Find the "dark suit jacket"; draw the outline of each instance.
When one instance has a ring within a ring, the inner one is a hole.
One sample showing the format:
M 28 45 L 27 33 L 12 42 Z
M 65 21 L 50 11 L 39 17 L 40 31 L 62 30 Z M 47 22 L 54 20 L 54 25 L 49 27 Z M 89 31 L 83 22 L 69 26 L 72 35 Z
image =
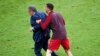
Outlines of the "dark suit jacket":
M 34 27 L 33 33 L 34 31 L 33 38 L 35 42 L 39 42 L 42 38 L 46 37 L 48 40 L 50 37 L 50 33 L 49 35 L 50 31 L 48 27 L 46 30 L 42 30 L 42 29 L 39 24 L 36 23 L 36 20 L 41 19 L 43 20 L 41 21 L 45 21 L 46 17 L 46 14 L 44 13 L 39 12 L 35 12 L 35 15 L 31 16 L 31 18 L 30 22 L 32 27 Z

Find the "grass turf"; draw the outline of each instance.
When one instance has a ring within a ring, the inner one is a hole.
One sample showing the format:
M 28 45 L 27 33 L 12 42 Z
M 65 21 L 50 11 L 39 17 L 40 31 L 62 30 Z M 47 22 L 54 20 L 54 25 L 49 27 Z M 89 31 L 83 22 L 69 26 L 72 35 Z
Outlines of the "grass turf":
M 45 11 L 44 8 L 45 4 L 49 2 L 52 2 L 55 6 L 55 11 L 59 12 L 63 15 L 66 22 L 66 30 L 67 28 L 69 39 L 70 37 L 72 51 L 74 56 L 100 56 L 100 5 L 100 1 L 98 0 L 0 0 L 0 56 L 35 56 L 33 51 L 34 43 L 32 39 L 32 33 L 29 32 L 29 26 L 30 28 L 29 21 L 29 16 L 27 12 L 27 9 L 29 5 L 35 5 L 39 11 Z M 63 48 L 61 47 L 57 53 L 60 56 L 65 56 L 66 54 L 64 52 Z M 45 52 L 43 50 L 43 55 L 45 56 Z

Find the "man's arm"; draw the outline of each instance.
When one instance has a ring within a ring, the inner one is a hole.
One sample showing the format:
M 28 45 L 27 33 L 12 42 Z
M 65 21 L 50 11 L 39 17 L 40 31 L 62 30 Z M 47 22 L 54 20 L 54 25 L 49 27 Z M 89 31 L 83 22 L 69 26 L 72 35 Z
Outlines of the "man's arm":
M 35 22 L 39 23 L 40 22 L 40 26 L 41 24 L 41 28 L 44 30 L 47 28 L 51 21 L 51 15 L 47 16 L 46 20 L 43 22 L 41 22 L 40 21 L 42 20 L 38 20 Z
M 36 31 L 40 29 L 41 28 L 40 25 L 33 25 L 35 26 L 31 26 L 30 31 L 34 31 L 32 30 Z
M 36 17 L 31 17 L 31 26 L 34 28 L 31 30 L 39 30 L 41 28 L 39 24 L 38 24 L 32 19 L 36 19 Z
M 34 30 L 39 30 L 41 28 L 40 25 L 34 25 L 33 28 L 34 26 Z

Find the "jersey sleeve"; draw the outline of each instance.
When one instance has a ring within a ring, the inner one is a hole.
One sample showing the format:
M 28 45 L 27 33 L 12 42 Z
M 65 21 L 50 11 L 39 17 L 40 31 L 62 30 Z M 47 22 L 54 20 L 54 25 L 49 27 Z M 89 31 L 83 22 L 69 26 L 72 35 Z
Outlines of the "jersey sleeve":
M 44 31 L 49 25 L 51 21 L 51 16 L 47 16 L 46 20 L 45 21 L 40 23 L 41 26 Z

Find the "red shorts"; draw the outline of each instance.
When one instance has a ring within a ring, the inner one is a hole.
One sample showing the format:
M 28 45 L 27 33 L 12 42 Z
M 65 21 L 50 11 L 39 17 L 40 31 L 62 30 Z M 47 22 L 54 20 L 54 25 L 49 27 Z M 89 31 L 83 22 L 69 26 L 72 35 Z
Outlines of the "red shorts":
M 62 47 L 66 50 L 66 49 L 69 50 L 70 48 L 70 44 L 68 39 L 60 40 L 52 40 L 54 39 L 50 40 L 50 42 L 48 48 L 53 51 L 57 51 L 59 48 L 61 43 Z

